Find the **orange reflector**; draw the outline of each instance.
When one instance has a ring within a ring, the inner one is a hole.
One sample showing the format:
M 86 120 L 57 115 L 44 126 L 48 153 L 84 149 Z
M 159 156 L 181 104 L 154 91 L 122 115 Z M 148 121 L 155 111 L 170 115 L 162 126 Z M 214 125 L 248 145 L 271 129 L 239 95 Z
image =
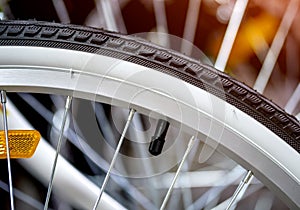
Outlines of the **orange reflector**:
M 13 158 L 31 158 L 34 153 L 39 142 L 41 136 L 39 132 L 35 130 L 10 130 L 8 131 L 8 135 L 10 150 L 10 157 Z M 6 145 L 5 133 L 4 131 L 0 131 L 0 159 L 4 159 L 7 158 Z

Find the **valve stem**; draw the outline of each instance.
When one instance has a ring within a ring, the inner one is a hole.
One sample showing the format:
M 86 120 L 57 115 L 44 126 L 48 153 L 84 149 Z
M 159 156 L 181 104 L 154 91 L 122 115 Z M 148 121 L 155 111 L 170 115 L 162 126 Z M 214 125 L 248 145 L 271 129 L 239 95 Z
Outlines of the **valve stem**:
M 154 136 L 152 138 L 151 142 L 149 146 L 149 151 L 152 155 L 156 156 L 160 154 L 161 154 L 163 148 L 164 142 L 165 144 L 165 139 L 169 126 L 170 123 L 168 121 L 161 119 L 159 119 Z

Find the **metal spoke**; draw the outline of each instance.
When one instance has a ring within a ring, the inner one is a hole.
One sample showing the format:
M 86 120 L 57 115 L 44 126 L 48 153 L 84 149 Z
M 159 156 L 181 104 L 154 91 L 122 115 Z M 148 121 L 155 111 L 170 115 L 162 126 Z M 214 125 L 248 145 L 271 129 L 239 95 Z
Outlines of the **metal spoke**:
M 53 113 L 46 108 L 41 102 L 36 99 L 33 95 L 25 93 L 19 93 L 18 96 L 23 100 L 30 106 L 39 114 L 50 124 L 52 122 L 53 114 Z
M 170 47 L 170 42 L 169 37 L 164 34 L 168 34 L 168 28 L 166 10 L 165 5 L 165 1 L 161 0 L 153 0 L 154 13 L 156 21 L 157 27 L 156 29 L 158 33 L 164 33 L 162 34 L 158 34 L 158 41 L 161 45 L 166 47 Z
M 291 114 L 292 114 L 300 100 L 300 84 L 299 82 L 295 90 L 290 98 L 287 103 L 284 109 L 285 109 L 285 111 Z
M 99 13 L 100 6 L 101 8 L 101 13 L 98 15 L 103 14 L 104 19 L 106 26 L 107 29 L 124 33 L 127 33 L 126 25 L 125 24 L 122 14 L 119 1 L 117 0 L 100 0 L 96 1 L 96 6 Z
M 123 17 L 120 4 L 119 0 L 111 0 L 110 3 L 114 13 L 114 16 L 116 20 L 117 27 L 119 32 L 122 33 L 126 34 L 128 33 L 127 30 L 124 18 Z
M 246 7 L 248 3 L 248 0 L 237 0 L 234 7 L 232 14 L 223 39 L 221 47 L 219 52 L 214 66 L 221 71 L 224 71 L 234 42 L 237 33 L 242 19 L 244 15 Z
M 187 188 L 181 188 L 184 207 L 185 210 L 187 207 L 188 206 L 193 202 L 192 196 L 193 194 L 192 195 L 192 190 L 191 186 L 192 186 L 191 180 L 185 180 L 186 183 L 184 184 L 188 186 Z M 186 171 L 188 168 L 188 162 L 186 162 L 183 167 L 183 169 L 184 171 L 186 167 Z
M 216 181 L 211 189 L 207 191 L 198 199 L 192 204 L 187 208 L 188 210 L 195 209 L 203 209 L 207 203 L 211 202 L 215 197 L 220 195 L 220 193 L 224 190 L 231 184 L 237 180 L 242 174 L 243 172 L 243 168 L 240 166 L 238 165 L 234 168 L 228 173 L 222 177 L 221 178 L 220 180 Z
M 93 210 L 96 210 L 97 207 L 101 198 L 108 181 L 109 180 L 111 171 L 115 163 L 117 156 L 118 155 L 124 139 L 126 133 L 128 129 L 134 115 L 135 111 L 134 109 L 130 109 L 130 112 L 125 126 L 121 136 L 115 152 L 113 157 L 109 168 L 106 174 L 105 178 L 101 187 L 99 195 L 95 203 Z
M 65 23 L 70 23 L 71 21 L 69 16 L 68 11 L 65 4 L 63 0 L 52 0 L 53 5 L 56 11 L 58 17 L 60 21 L 60 22 Z
M 235 202 L 237 199 L 239 195 L 241 198 L 241 196 L 245 191 L 248 185 L 245 185 L 250 183 L 253 177 L 253 175 L 252 171 L 248 171 L 247 173 L 240 183 L 238 187 L 234 193 L 230 201 L 230 202 L 227 207 L 226 210 L 229 210 L 234 203 L 237 203 Z
M 195 0 L 193 1 L 189 1 L 188 5 L 189 4 L 187 12 L 184 30 L 183 37 L 184 40 L 181 45 L 181 52 L 186 54 L 190 56 L 192 53 L 193 46 L 191 43 L 195 42 L 194 41 L 195 36 L 198 22 L 200 9 L 201 1 L 202 0 Z M 186 40 L 190 42 L 188 42 L 184 41 Z
M 103 15 L 105 22 L 106 27 L 105 28 L 112 31 L 118 31 L 118 28 L 115 17 L 114 18 L 114 13 L 111 4 L 112 3 L 108 0 L 98 0 L 94 3 L 96 3 L 96 8 L 98 13 Z
M 101 169 L 104 168 L 109 168 L 109 163 L 96 153 L 94 149 L 89 146 L 79 135 L 76 135 L 75 130 L 69 129 L 65 135 L 74 146 L 82 152 L 85 153 L 88 158 L 96 165 Z M 131 185 L 127 179 L 116 176 L 111 176 L 112 180 L 116 183 L 122 188 L 127 190 L 127 193 L 141 205 L 145 209 L 149 210 L 155 208 L 154 204 L 138 190 L 135 186 Z M 48 123 L 52 123 L 53 114 L 42 104 L 34 97 L 30 94 L 19 94 L 20 97 L 29 105 L 43 117 Z M 108 119 L 105 116 L 104 110 L 101 104 L 95 103 L 95 110 L 96 116 L 100 124 L 101 129 L 104 131 L 104 135 L 105 139 L 112 138 L 107 136 L 112 136 L 111 129 L 107 127 L 104 130 L 103 126 L 108 123 Z M 59 101 L 56 98 L 52 98 L 53 101 Z
M 122 33 L 127 34 L 126 24 L 122 15 L 121 6 L 119 0 L 96 0 L 95 2 L 96 8 L 95 12 L 91 12 L 86 20 L 85 24 L 96 27 L 102 27 L 112 31 L 117 31 Z
M 243 200 L 244 199 L 256 193 L 264 187 L 265 186 L 261 183 L 257 183 L 254 185 L 253 186 L 253 182 L 251 186 L 249 186 L 249 187 L 243 196 Z M 209 210 L 224 210 L 228 205 L 231 199 L 232 198 L 229 198 L 224 201 L 218 204 L 218 205 L 211 209 Z
M 14 189 L 14 196 L 25 203 L 26 203 L 32 207 L 32 208 L 37 209 L 42 209 L 43 207 L 43 203 L 35 199 L 26 193 L 19 190 L 15 188 Z M 0 181 L 0 189 L 4 190 L 5 191 L 9 192 L 9 186 L 1 180 Z
M 257 90 L 259 93 L 263 93 L 268 82 L 275 65 L 278 57 L 283 45 L 293 21 L 297 13 L 299 2 L 298 0 L 291 0 L 288 5 L 286 10 L 279 27 L 276 33 L 271 46 L 267 54 L 261 69 L 255 83 L 253 88 Z
M 294 116 L 297 118 L 300 122 L 300 112 Z
M 155 205 L 149 201 L 150 198 L 146 198 L 134 185 L 131 185 L 129 181 L 125 178 L 123 178 L 122 182 L 117 182 L 124 189 L 126 189 L 127 193 L 134 199 L 145 209 L 155 209 Z M 108 141 L 112 141 L 114 137 L 112 129 L 108 120 L 105 114 L 104 109 L 102 105 L 96 102 L 95 107 L 95 113 L 104 137 Z M 136 132 L 132 129 L 128 129 L 128 135 L 130 139 L 138 139 L 142 142 L 146 142 L 146 137 Z M 136 128 L 142 130 L 141 116 L 137 113 L 132 120 L 132 122 Z M 116 108 L 112 110 L 113 113 L 117 111 L 117 115 L 121 118 L 125 120 L 127 113 L 125 109 Z M 152 166 L 150 165 L 143 164 L 145 170 L 147 174 L 152 174 Z M 136 150 L 142 157 L 147 152 L 144 147 L 140 148 L 140 147 Z M 117 176 L 116 177 L 112 176 L 111 178 L 116 182 Z M 148 184 L 152 185 L 152 182 L 149 180 Z M 125 168 L 120 169 L 125 171 Z M 116 144 L 115 140 L 113 143 Z M 124 165 L 119 166 L 124 167 Z M 138 137 L 135 136 L 138 135 Z
M 254 210 L 258 210 L 262 209 L 267 210 L 271 210 L 275 199 L 274 193 L 273 195 L 270 191 L 266 190 L 268 191 L 264 191 L 260 196 L 256 202 Z
M 135 139 L 142 143 L 147 142 L 147 137 L 144 132 L 137 132 L 143 130 L 142 119 L 141 115 L 140 114 L 136 114 L 132 121 L 136 130 L 134 129 L 129 129 L 128 133 L 130 138 L 131 139 Z M 136 152 L 136 155 L 142 157 L 146 157 L 148 154 L 148 152 L 143 145 L 144 144 L 137 144 L 138 148 L 133 151 Z M 150 194 L 149 196 L 156 206 L 160 199 L 158 193 L 153 189 L 155 188 L 151 188 L 147 189 Z M 153 164 L 142 164 L 142 169 L 147 175 L 154 174 Z M 152 177 L 152 179 L 146 179 L 145 182 L 146 185 L 152 186 L 159 181 L 156 177 Z M 119 111 L 124 115 L 126 114 L 124 109 Z
M 174 185 L 182 168 L 183 165 L 192 147 L 194 142 L 194 136 L 192 136 L 189 142 L 186 150 L 183 157 L 177 170 L 175 175 L 169 188 L 167 193 L 161 206 L 160 209 L 161 210 L 165 209 L 167 203 L 174 187 Z
M 8 126 L 7 117 L 6 102 L 7 100 L 6 95 L 6 91 L 2 90 L 1 91 L 1 101 L 3 112 L 3 120 L 5 135 L 6 146 L 7 160 L 7 164 L 9 180 L 9 186 L 10 198 L 10 202 L 11 210 L 14 210 L 14 201 L 13 192 L 12 175 L 11 169 L 10 154 L 10 149 L 8 137 Z
M 182 197 L 184 206 L 184 209 L 188 209 L 187 208 L 193 201 L 192 194 L 193 196 L 192 190 L 193 184 L 194 184 L 192 180 L 188 178 L 189 179 L 185 179 L 183 176 L 183 174 L 181 174 L 180 179 L 180 186 L 177 186 L 181 188 Z M 196 141 L 193 145 L 194 150 L 191 150 L 189 153 L 189 157 L 186 158 L 188 159 L 183 166 L 183 170 L 187 172 L 184 173 L 185 176 L 185 174 L 194 173 L 192 172 L 188 172 L 188 168 L 193 159 L 196 155 L 197 151 L 198 150 L 194 148 L 199 148 L 200 141 Z M 177 200 L 179 201 L 178 198 Z M 175 200 L 174 198 L 173 200 Z M 197 178 L 198 180 L 198 177 Z M 174 187 L 175 189 L 175 186 Z M 177 207 L 177 204 L 176 205 Z
M 44 210 L 47 210 L 48 208 L 49 203 L 52 190 L 54 177 L 57 164 L 58 157 L 60 150 L 62 142 L 62 140 L 64 135 L 65 125 L 69 109 L 71 104 L 72 98 L 71 96 L 68 96 L 66 101 L 64 113 L 62 120 L 59 137 L 56 150 L 55 158 L 53 163 L 51 175 L 48 187 L 48 189 L 45 203 Z

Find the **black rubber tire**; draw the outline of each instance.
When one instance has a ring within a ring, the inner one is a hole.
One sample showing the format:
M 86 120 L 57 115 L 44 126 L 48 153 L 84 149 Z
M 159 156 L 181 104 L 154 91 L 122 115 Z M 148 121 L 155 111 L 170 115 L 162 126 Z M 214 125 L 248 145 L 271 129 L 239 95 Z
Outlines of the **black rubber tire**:
M 122 35 L 114 32 L 110 32 L 100 29 L 80 26 L 34 21 L 0 21 L 0 46 L 32 46 L 56 48 L 73 50 L 100 54 L 121 59 L 154 69 L 179 78 L 191 84 L 222 98 L 228 102 L 257 120 L 285 141 L 299 153 L 300 151 L 300 125 L 298 120 L 294 117 L 288 114 L 278 106 L 254 90 L 242 83 L 219 71 L 210 66 L 204 65 L 199 62 L 181 54 L 153 44 L 139 38 L 127 35 Z

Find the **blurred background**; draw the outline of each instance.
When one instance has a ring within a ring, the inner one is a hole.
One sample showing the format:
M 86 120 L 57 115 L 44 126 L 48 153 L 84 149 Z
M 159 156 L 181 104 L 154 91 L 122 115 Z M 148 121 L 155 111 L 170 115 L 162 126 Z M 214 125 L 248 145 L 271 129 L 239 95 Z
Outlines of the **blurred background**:
M 1 7 L 5 18 L 26 20 L 31 19 L 60 22 L 99 27 L 128 34 L 155 32 L 171 34 L 189 41 L 202 51 L 214 65 L 235 4 L 235 0 L 113 0 L 13 0 L 7 1 L 1 0 Z M 269 1 L 249 0 L 245 11 L 242 15 L 242 19 L 226 68 L 226 72 L 249 85 L 253 86 L 267 54 L 273 43 L 279 52 L 278 58 L 273 66 L 266 67 L 273 70 L 263 93 L 284 108 L 299 84 L 300 72 L 299 68 L 300 52 L 299 48 L 300 44 L 300 16 L 298 0 L 277 0 Z M 276 36 L 284 36 L 282 45 L 272 42 Z M 298 103 L 287 111 L 296 114 L 300 111 Z M 181 51 L 189 55 L 190 49 L 182 44 Z M 288 9 L 289 2 L 296 11 L 296 15 L 287 15 L 294 12 Z M 283 21 L 283 27 L 279 27 Z
M 154 42 L 179 51 L 187 55 L 203 61 L 223 70 L 235 78 L 256 89 L 288 112 L 298 117 L 300 112 L 300 12 L 298 0 L 274 0 L 270 1 L 248 0 L 124 0 L 0 0 L 0 10 L 2 19 L 10 19 L 51 21 L 76 24 L 102 28 L 126 34 L 140 34 Z M 285 205 L 273 196 L 272 202 L 262 208 L 255 205 L 259 197 L 263 195 L 270 196 L 263 189 L 240 205 L 236 209 L 286 209 Z M 39 101 L 55 114 L 56 107 L 63 106 L 60 98 L 52 100 L 44 96 L 35 96 Z M 218 60 L 224 56 L 220 50 L 222 45 L 226 46 L 227 40 L 223 42 L 226 32 L 230 40 L 234 40 L 233 45 L 228 47 L 230 53 L 221 66 L 216 64 Z M 54 196 L 52 205 L 54 209 L 67 209 L 71 207 L 57 201 Z M 34 183 L 36 191 L 32 190 L 33 196 L 43 200 L 44 194 L 37 195 L 44 186 Z M 125 189 L 120 189 L 115 197 L 123 201 L 129 199 Z M 85 166 L 87 160 L 75 160 L 82 163 L 82 170 L 90 170 L 89 175 L 96 172 Z M 43 135 L 50 135 L 51 126 L 46 125 L 41 128 Z M 180 37 L 176 40 L 186 40 L 194 45 L 194 47 L 183 41 L 179 44 L 168 37 Z M 134 205 L 128 201 L 127 207 L 131 209 L 140 209 L 140 205 Z M 241 18 L 241 23 L 231 19 L 233 12 Z M 194 52 L 196 47 L 207 57 L 204 59 Z M 230 22 L 239 28 L 237 34 L 229 27 Z M 28 182 L 18 182 L 25 185 L 20 188 L 25 189 L 31 186 Z M 223 196 L 231 194 L 236 187 L 232 186 Z M 17 103 L 23 100 L 18 96 L 12 96 L 13 100 Z M 35 119 L 41 124 L 42 118 L 37 114 L 33 114 Z M 234 7 L 238 4 L 246 6 L 245 11 L 241 7 Z M 196 192 L 197 196 L 205 193 L 200 190 Z M 169 34 L 165 37 L 157 36 L 157 34 Z M 23 109 L 28 109 L 27 105 L 22 105 Z M 164 194 L 165 191 L 159 191 L 158 194 Z M 2 192 L 3 196 L 7 196 L 6 192 Z M 112 186 L 112 192 L 117 187 Z M 16 169 L 25 173 L 22 169 Z M 18 177 L 16 179 L 28 179 Z M 180 208 L 184 206 L 182 201 Z

